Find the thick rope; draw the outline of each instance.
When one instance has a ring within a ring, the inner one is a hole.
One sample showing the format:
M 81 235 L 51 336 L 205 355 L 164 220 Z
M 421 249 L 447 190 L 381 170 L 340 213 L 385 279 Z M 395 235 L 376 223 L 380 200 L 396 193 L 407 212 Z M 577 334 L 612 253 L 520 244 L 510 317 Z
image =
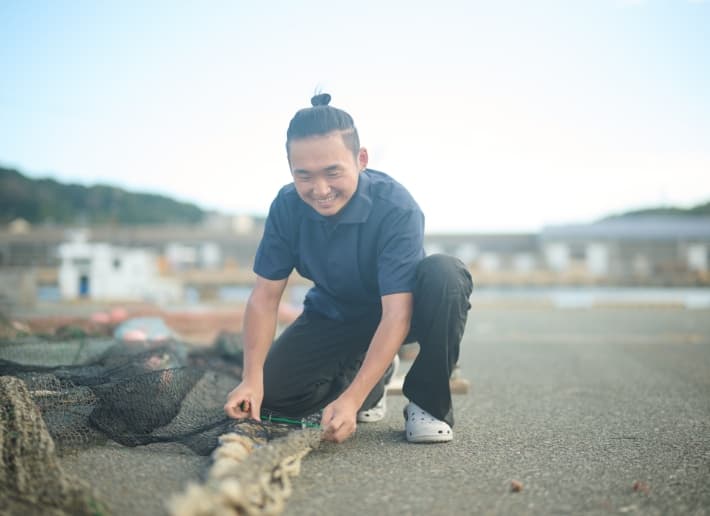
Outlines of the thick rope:
M 42 514 L 55 515 L 83 515 L 108 514 L 92 489 L 82 481 L 65 473 L 56 456 L 54 444 L 43 419 L 24 382 L 16 377 L 1 376 L 0 384 L 0 509 L 8 508 L 9 514 L 35 514 L 38 507 L 42 507 Z
M 246 515 L 277 515 L 284 511 L 286 499 L 292 494 L 291 479 L 300 473 L 301 460 L 321 442 L 321 430 L 311 428 L 292 431 L 286 435 L 268 442 L 253 437 L 231 433 L 220 436 L 220 445 L 213 453 L 213 462 L 204 485 L 190 483 L 182 494 L 173 497 L 168 504 L 172 516 L 223 516 Z

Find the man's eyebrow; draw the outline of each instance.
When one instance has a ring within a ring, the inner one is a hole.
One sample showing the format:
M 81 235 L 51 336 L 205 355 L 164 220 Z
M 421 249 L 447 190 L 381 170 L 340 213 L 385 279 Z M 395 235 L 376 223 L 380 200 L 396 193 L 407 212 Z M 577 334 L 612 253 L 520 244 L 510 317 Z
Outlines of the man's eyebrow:
M 340 164 L 333 164 L 321 169 L 325 172 L 331 172 L 335 171 L 340 170 L 341 167 Z M 294 169 L 293 172 L 294 174 L 305 175 L 309 175 L 313 173 L 312 171 L 304 169 Z

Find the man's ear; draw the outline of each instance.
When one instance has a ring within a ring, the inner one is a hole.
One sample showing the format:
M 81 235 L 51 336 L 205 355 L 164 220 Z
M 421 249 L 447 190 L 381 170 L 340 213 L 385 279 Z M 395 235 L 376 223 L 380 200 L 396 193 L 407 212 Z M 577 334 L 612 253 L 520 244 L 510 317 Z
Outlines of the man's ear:
M 358 162 L 359 168 L 361 171 L 367 168 L 369 157 L 367 149 L 365 147 L 361 147 L 358 153 Z

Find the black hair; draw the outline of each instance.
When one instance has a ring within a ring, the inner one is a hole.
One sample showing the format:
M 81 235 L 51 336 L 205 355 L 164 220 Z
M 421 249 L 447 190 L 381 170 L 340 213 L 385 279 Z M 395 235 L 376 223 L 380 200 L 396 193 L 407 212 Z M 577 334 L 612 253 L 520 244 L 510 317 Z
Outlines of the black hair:
M 294 116 L 290 122 L 287 132 L 286 148 L 288 153 L 289 145 L 293 140 L 328 134 L 335 131 L 340 132 L 345 144 L 353 153 L 356 158 L 360 149 L 360 143 L 358 133 L 352 118 L 347 112 L 329 105 L 332 96 L 326 93 L 319 93 L 312 97 L 311 101 L 312 107 L 301 109 Z

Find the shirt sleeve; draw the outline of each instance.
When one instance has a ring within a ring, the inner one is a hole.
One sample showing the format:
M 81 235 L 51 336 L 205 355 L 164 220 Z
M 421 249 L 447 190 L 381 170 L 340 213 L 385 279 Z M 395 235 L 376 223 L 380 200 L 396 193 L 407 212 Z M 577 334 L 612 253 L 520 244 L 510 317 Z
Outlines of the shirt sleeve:
M 272 203 L 265 224 L 264 232 L 256 253 L 253 270 L 258 275 L 271 280 L 279 280 L 287 278 L 293 270 L 295 263 L 294 254 L 290 245 L 292 229 L 293 217 L 289 217 L 287 204 L 283 195 L 279 194 Z
M 380 294 L 382 296 L 396 293 L 413 292 L 415 286 L 417 266 L 424 256 L 423 245 L 424 223 L 424 217 L 420 210 L 397 210 L 390 215 L 390 220 L 384 225 L 378 252 L 378 279 Z

